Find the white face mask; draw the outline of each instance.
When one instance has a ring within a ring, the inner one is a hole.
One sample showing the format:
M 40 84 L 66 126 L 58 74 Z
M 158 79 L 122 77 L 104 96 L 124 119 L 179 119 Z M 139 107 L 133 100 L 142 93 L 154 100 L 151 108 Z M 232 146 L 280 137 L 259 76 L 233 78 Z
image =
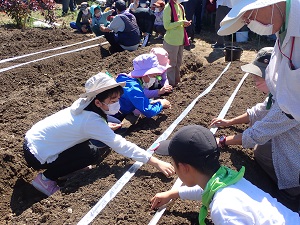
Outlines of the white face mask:
M 149 88 L 155 83 L 156 79 L 157 78 L 153 77 L 155 78 L 151 77 L 148 76 L 150 80 L 149 81 L 148 83 L 144 82 L 143 81 L 143 86 L 148 89 Z
M 247 25 L 250 30 L 260 35 L 269 35 L 273 34 L 273 26 L 272 22 L 273 18 L 274 5 L 273 4 L 271 20 L 271 24 L 265 25 L 255 20 L 257 15 L 258 9 L 257 11 L 254 20 L 251 20 L 248 25 Z M 248 20 L 252 13 L 252 11 L 248 18 Z
M 84 13 L 82 14 L 87 15 L 88 13 L 88 9 L 85 9 L 81 11 Z
M 101 16 L 101 12 L 95 14 L 96 17 L 100 17 Z
M 104 110 L 103 110 L 105 114 L 110 115 L 114 115 L 119 112 L 120 108 L 120 105 L 118 100 L 117 102 L 110 104 L 105 104 L 103 101 L 103 104 L 107 105 L 109 109 L 108 111 Z
M 155 12 L 158 12 L 156 13 L 160 12 L 160 9 L 159 8 L 155 8 Z

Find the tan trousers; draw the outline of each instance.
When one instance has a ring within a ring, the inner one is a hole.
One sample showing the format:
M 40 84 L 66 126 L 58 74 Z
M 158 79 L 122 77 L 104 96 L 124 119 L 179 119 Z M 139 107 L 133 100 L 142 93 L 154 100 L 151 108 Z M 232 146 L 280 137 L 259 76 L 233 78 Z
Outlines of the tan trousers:
M 270 141 L 263 145 L 256 145 L 254 149 L 254 154 L 255 158 L 258 163 L 265 171 L 271 178 L 273 180 L 277 183 L 278 182 L 273 164 L 272 157 L 272 142 Z M 285 189 L 283 190 L 289 194 L 289 195 L 294 196 L 300 195 L 300 187 L 297 187 L 293 188 Z
M 164 41 L 163 43 L 163 47 L 168 53 L 171 67 L 167 70 L 167 74 L 168 80 L 170 85 L 175 86 L 180 82 L 180 67 L 182 63 L 183 52 L 184 46 L 182 45 L 178 46 L 170 45 Z

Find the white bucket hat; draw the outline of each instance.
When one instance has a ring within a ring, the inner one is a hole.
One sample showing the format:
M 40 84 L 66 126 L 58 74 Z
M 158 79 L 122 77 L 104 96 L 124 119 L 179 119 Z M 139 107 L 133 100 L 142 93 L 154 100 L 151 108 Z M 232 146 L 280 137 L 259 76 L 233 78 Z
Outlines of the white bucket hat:
M 100 93 L 118 86 L 124 87 L 126 84 L 126 82 L 121 82 L 117 83 L 112 77 L 107 74 L 103 73 L 100 72 L 87 80 L 85 86 L 86 93 L 81 94 L 79 99 L 78 99 L 72 104 L 71 108 L 71 112 L 75 115 L 76 115 L 82 112 L 84 108 L 88 106 L 93 100 L 96 96 L 96 95 Z
M 271 5 L 275 4 L 279 2 L 284 2 L 287 0 L 233 0 L 233 6 L 232 8 L 225 18 L 221 21 L 220 26 L 221 26 L 217 33 L 221 36 L 229 35 L 236 32 L 237 31 L 242 28 L 245 24 L 243 20 L 242 21 L 242 16 L 245 12 L 250 10 L 262 8 Z

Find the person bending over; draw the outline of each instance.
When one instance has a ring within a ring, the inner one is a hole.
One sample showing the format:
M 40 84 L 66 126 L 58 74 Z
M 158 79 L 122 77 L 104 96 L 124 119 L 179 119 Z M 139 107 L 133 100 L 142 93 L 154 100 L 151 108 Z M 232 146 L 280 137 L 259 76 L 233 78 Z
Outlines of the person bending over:
M 117 82 L 126 82 L 126 86 L 124 88 L 124 93 L 120 99 L 120 112 L 115 116 L 121 121 L 127 115 L 131 113 L 136 109 L 142 114 L 147 117 L 150 118 L 158 114 L 164 109 L 170 108 L 171 105 L 169 101 L 165 99 L 160 99 L 152 100 L 146 97 L 144 93 L 144 88 L 148 88 L 152 86 L 156 81 L 156 77 L 160 75 L 167 70 L 167 66 L 161 66 L 158 61 L 157 57 L 153 54 L 143 54 L 138 56 L 133 60 L 133 64 L 134 70 L 127 74 L 123 73 L 119 74 L 116 78 Z
M 44 172 L 38 174 L 32 183 L 35 188 L 48 196 L 53 194 L 60 189 L 56 182 L 59 178 L 86 167 L 97 162 L 97 158 L 101 153 L 101 149 L 95 147 L 90 141 L 91 139 L 98 140 L 110 147 L 118 153 L 138 161 L 152 165 L 168 176 L 174 175 L 174 169 L 172 165 L 156 158 L 136 145 L 128 141 L 113 131 L 114 127 L 110 127 L 107 121 L 107 115 L 114 114 L 119 111 L 119 101 L 120 97 L 123 93 L 123 89 L 125 82 L 118 83 L 105 73 L 100 73 L 87 80 L 85 87 L 86 92 L 77 100 L 71 106 L 49 116 L 32 126 L 30 130 L 26 132 L 23 148 L 24 156 L 28 166 L 36 170 L 44 170 Z

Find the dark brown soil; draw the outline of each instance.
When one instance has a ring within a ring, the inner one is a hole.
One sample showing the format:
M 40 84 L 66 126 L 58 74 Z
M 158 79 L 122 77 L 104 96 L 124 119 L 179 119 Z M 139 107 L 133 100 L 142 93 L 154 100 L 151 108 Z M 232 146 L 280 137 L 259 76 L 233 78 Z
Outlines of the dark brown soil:
M 110 54 L 108 45 L 56 56 L 1 72 L 0 77 L 1 96 L 0 103 L 0 131 L 1 135 L 0 156 L 0 192 L 1 196 L 0 209 L 0 224 L 76 224 L 98 201 L 128 169 L 135 162 L 112 151 L 105 153 L 102 161 L 90 171 L 79 172 L 66 181 L 60 183 L 61 191 L 47 198 L 29 184 L 38 172 L 26 166 L 22 151 L 23 136 L 32 125 L 47 116 L 70 105 L 84 90 L 84 84 L 87 79 L 98 72 L 107 70 L 114 76 L 121 72 L 129 72 L 132 68 L 132 59 L 139 54 L 149 52 L 151 47 L 161 44 L 152 42 L 151 46 L 132 52 Z M 144 148 L 148 148 L 170 125 L 190 103 L 216 79 L 228 63 L 224 61 L 223 51 L 212 51 L 210 44 L 214 42 L 214 33 L 207 31 L 197 37 L 196 42 L 191 51 L 184 51 L 184 62 L 181 69 L 182 81 L 170 95 L 164 97 L 172 102 L 172 108 L 151 119 L 141 118 L 128 131 L 126 138 Z M 149 208 L 149 200 L 155 193 L 170 189 L 177 178 L 167 178 L 150 166 L 144 164 L 125 186 L 94 220 L 92 224 L 148 224 L 154 214 Z M 217 116 L 243 76 L 240 66 L 252 60 L 256 54 L 254 50 L 259 49 L 256 38 L 245 44 L 240 44 L 245 50 L 240 62 L 235 60 L 213 89 L 206 96 L 202 97 L 188 115 L 180 123 L 174 131 L 185 125 L 196 124 L 208 126 L 212 118 Z M 1 46 L 0 60 L 87 40 L 92 37 L 65 30 L 30 29 L 23 32 L 17 30 L 0 28 Z M 243 164 L 246 168 L 246 178 L 264 190 L 276 196 L 276 187 L 254 160 L 252 150 L 237 146 L 222 150 L 220 161 L 231 168 L 240 169 Z M 201 202 L 184 201 L 178 200 L 171 209 L 165 212 L 158 224 L 198 224 L 197 219 Z M 263 100 L 265 96 L 257 91 L 252 82 L 252 78 L 248 77 L 235 98 L 226 117 L 233 117 L 245 112 L 246 109 Z M 80 47 L 105 42 L 104 38 L 58 51 L 48 52 L 0 64 L 0 68 L 4 68 Z M 216 135 L 242 132 L 248 126 L 240 125 L 217 131 Z M 158 156 L 164 160 L 171 162 L 170 158 Z M 272 42 L 264 45 L 272 46 Z

